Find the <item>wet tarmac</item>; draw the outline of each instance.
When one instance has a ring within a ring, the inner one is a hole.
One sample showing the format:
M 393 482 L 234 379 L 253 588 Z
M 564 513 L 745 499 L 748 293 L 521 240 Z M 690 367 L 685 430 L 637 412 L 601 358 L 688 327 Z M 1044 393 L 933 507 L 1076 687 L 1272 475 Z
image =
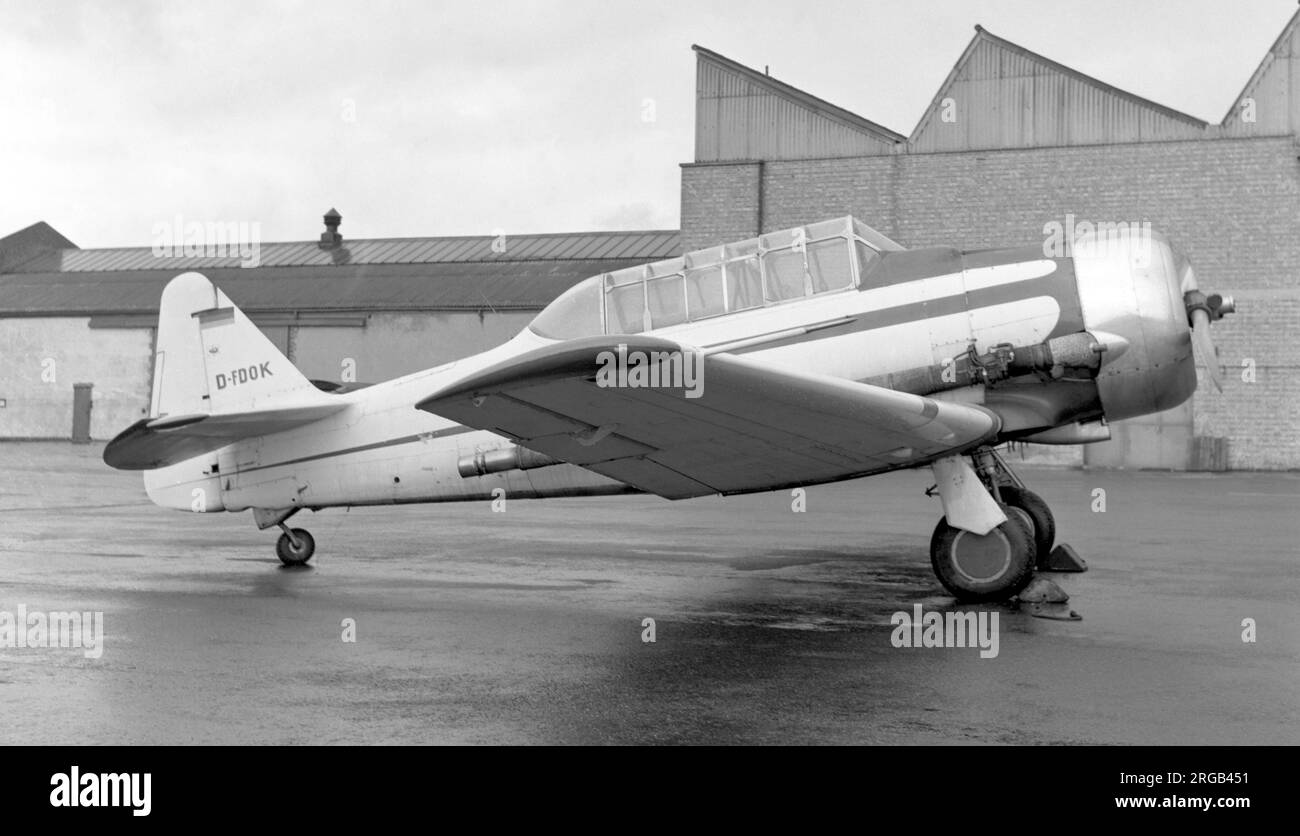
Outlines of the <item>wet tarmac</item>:
M 984 659 L 977 648 L 898 648 L 891 642 L 893 613 L 955 608 L 928 568 L 928 542 L 940 505 L 923 495 L 929 472 L 912 472 L 807 489 L 805 513 L 794 513 L 790 492 L 670 503 L 652 496 L 507 502 L 503 513 L 484 503 L 327 511 L 295 517 L 319 545 L 310 569 L 284 569 L 273 556 L 274 533 L 256 531 L 249 514 L 194 515 L 152 507 L 137 477 L 101 465 L 102 444 L 0 443 L 0 611 L 103 611 L 104 639 L 99 659 L 74 648 L 0 648 L 0 744 L 422 743 L 625 744 L 636 743 L 1092 743 L 1225 744 L 1300 743 L 1300 476 L 1293 474 L 1182 474 L 1025 470 L 1020 475 L 1054 507 L 1061 539 L 1074 545 L 1092 568 L 1084 575 L 1056 575 L 1083 621 L 1051 621 L 999 606 L 999 654 Z M 1257 642 L 1243 642 L 1243 619 L 1254 619 Z M 355 619 L 355 642 L 344 642 L 344 619 Z M 654 643 L 643 641 L 645 618 L 654 618 Z

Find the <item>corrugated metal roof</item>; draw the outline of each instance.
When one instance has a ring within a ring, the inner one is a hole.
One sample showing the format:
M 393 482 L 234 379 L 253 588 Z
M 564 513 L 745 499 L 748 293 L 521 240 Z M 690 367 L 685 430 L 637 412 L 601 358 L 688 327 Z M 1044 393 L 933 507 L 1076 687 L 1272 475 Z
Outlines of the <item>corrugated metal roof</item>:
M 315 242 L 261 243 L 259 250 L 259 266 L 267 267 L 453 263 L 489 262 L 494 263 L 541 260 L 579 260 L 604 257 L 599 251 L 610 247 L 624 250 L 623 257 L 651 260 L 679 250 L 680 232 L 673 230 L 653 230 L 504 236 L 499 243 L 496 236 L 346 240 L 338 250 L 323 249 Z M 205 254 L 157 254 L 149 247 L 98 249 L 67 249 L 49 252 L 11 268 L 11 272 L 61 272 L 153 270 L 183 270 L 239 266 L 241 259 L 232 248 L 223 252 L 215 246 Z
M 696 163 L 751 159 L 790 159 L 816 157 L 842 157 L 890 154 L 906 137 L 808 93 L 697 45 L 697 59 Z
M 641 259 L 486 262 L 453 262 L 430 264 L 355 265 L 344 269 L 307 267 L 206 268 L 201 271 L 248 312 L 411 310 L 539 310 L 582 278 L 642 264 Z M 67 316 L 156 313 L 164 285 L 179 272 L 175 270 L 131 270 L 103 272 L 28 273 L 0 275 L 0 317 L 55 315 Z
M 503 253 L 492 250 L 493 237 L 345 241 L 339 250 L 323 250 L 315 243 L 263 244 L 258 267 L 240 268 L 238 258 L 197 256 L 173 258 L 157 257 L 149 248 L 55 251 L 39 256 L 0 276 L 0 316 L 129 314 L 156 313 L 162 289 L 172 277 L 189 270 L 199 270 L 221 287 L 236 303 L 252 312 L 412 310 L 540 309 L 578 281 L 597 274 L 680 255 L 681 237 L 677 230 L 506 236 Z
M 997 36 L 977 25 L 976 33 L 915 128 L 908 149 L 917 152 L 1039 147 L 1206 138 L 1208 123 L 1100 81 Z M 943 101 L 950 97 L 958 110 L 953 121 L 942 121 Z
M 1277 135 L 1300 132 L 1300 9 L 1290 19 L 1245 86 L 1222 121 L 1224 132 L 1231 136 Z M 1247 98 L 1252 121 L 1248 122 L 1243 119 Z

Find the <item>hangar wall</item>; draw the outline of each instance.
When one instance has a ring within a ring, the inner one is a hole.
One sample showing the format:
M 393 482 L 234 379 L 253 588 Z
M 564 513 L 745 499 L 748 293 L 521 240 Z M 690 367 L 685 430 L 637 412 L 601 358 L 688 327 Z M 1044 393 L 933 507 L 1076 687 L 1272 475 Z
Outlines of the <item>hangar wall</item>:
M 152 365 L 152 329 L 91 329 L 89 317 L 43 318 L 0 318 L 0 356 L 5 358 L 5 371 L 0 396 L 6 405 L 0 409 L 0 438 L 70 438 L 73 424 L 73 383 L 93 383 L 93 407 L 91 411 L 91 437 L 98 439 L 109 438 L 147 413 Z
M 297 327 L 292 330 L 290 360 L 311 379 L 343 382 L 344 361 L 351 360 L 355 381 L 368 382 L 389 379 L 425 369 L 496 346 L 515 336 L 534 316 L 533 312 L 497 312 L 374 313 L 367 315 L 365 327 Z
M 0 439 L 70 438 L 73 421 L 73 383 L 94 383 L 90 431 L 92 439 L 106 440 L 147 414 L 150 398 L 154 328 L 92 328 L 88 317 L 0 318 L 0 356 L 10 359 L 0 387 Z M 262 325 L 262 329 L 282 351 L 287 337 L 288 356 L 308 378 L 338 382 L 377 382 L 435 366 L 492 347 L 510 339 L 530 321 L 534 313 L 511 311 L 480 315 L 476 312 L 378 313 L 358 314 L 359 326 L 302 326 Z M 344 381 L 344 360 L 350 360 L 354 378 Z
M 735 164 L 688 164 L 683 167 L 682 212 L 685 247 L 696 248 L 844 214 L 855 215 L 906 246 L 945 244 L 971 249 L 1043 241 L 1046 222 L 1065 223 L 1067 211 L 1077 220 L 1149 222 L 1188 254 L 1204 286 L 1237 297 L 1238 312 L 1213 331 L 1227 372 L 1223 396 L 1198 395 L 1194 410 L 1195 434 L 1228 437 L 1232 468 L 1300 468 L 1300 440 L 1278 416 L 1300 414 L 1300 349 L 1293 337 L 1300 329 L 1300 164 L 1296 139 L 1285 136 L 1033 149 L 916 154 Z M 1243 361 L 1255 361 L 1255 383 L 1242 381 Z
M 968 250 L 1045 241 L 1050 223 L 1147 223 L 1168 236 L 1194 263 L 1202 288 L 1236 297 L 1237 312 L 1213 330 L 1225 376 L 1225 392 L 1217 396 L 1204 376 L 1191 405 L 1115 425 L 1113 442 L 1054 451 L 1056 461 L 1135 467 L 1199 467 L 1212 460 L 1236 469 L 1300 469 L 1300 439 L 1292 430 L 1300 405 L 1300 350 L 1294 338 L 1300 327 L 1300 84 L 1300 11 L 1286 24 L 1220 125 L 1212 124 L 1116 88 L 979 28 L 909 137 L 881 143 L 892 132 L 718 54 L 696 47 L 698 111 L 696 160 L 682 166 L 683 247 L 696 249 L 848 213 L 908 246 L 951 245 Z M 856 154 L 812 131 L 799 143 L 781 141 L 791 126 L 808 122 L 807 107 L 821 108 L 863 134 Z M 726 95 L 738 99 L 713 108 L 711 99 Z

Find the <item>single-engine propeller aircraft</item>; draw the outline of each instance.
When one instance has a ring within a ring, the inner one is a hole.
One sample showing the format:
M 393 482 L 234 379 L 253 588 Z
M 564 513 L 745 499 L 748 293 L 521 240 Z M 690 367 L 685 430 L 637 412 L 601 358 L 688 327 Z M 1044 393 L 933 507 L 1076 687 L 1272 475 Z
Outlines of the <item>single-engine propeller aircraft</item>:
M 1045 257 L 1043 245 L 967 252 L 945 247 L 906 249 L 850 216 L 774 233 L 588 279 L 553 300 L 520 335 L 489 351 L 354 391 L 325 392 L 299 372 L 222 292 L 197 272 L 178 275 L 162 293 L 150 413 L 107 444 L 103 459 L 114 468 L 144 471 L 145 490 L 157 505 L 184 510 L 252 511 L 258 528 L 280 527 L 277 554 L 285 564 L 306 564 L 316 548 L 310 533 L 285 523 L 303 508 L 493 499 L 503 488 L 512 499 L 642 492 L 670 499 L 788 489 L 910 468 L 931 467 L 944 513 L 930 540 L 931 563 L 940 583 L 961 600 L 1002 599 L 1021 591 L 1052 550 L 1056 527 L 1047 505 L 1012 473 L 994 448 L 1011 440 L 1068 445 L 1106 440 L 1109 422 L 1168 409 L 1190 398 L 1197 384 L 1193 344 L 1217 387 L 1220 371 L 1208 326 L 1233 309 L 1232 299 L 1201 293 L 1190 263 L 1160 234 L 1126 228 L 1076 239 L 1068 257 Z

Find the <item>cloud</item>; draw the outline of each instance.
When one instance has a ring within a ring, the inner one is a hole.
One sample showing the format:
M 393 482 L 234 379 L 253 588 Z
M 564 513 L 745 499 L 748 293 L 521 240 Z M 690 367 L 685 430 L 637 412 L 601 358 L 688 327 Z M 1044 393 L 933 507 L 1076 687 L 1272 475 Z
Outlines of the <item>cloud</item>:
M 676 226 L 679 209 L 679 164 L 693 158 L 695 42 L 757 67 L 771 63 L 773 75 L 892 128 L 907 133 L 971 35 L 974 22 L 1091 74 L 1201 116 L 1221 114 L 1292 10 L 1291 0 L 1278 0 L 1277 19 L 1247 21 L 1206 2 L 1170 18 L 1168 9 L 1103 0 L 1069 16 L 1024 0 L 917 8 L 910 2 L 882 0 L 865 13 L 861 3 L 838 0 L 806 7 L 780 2 L 664 3 L 500 0 L 489 5 L 315 2 L 1 2 L 0 93 L 1 235 L 44 219 L 83 246 L 143 245 L 155 220 L 180 214 L 198 220 L 258 220 L 267 240 L 312 239 L 318 234 L 322 211 L 337 205 L 351 237 L 577 230 L 619 224 Z M 1216 56 L 1235 49 L 1240 70 L 1180 82 L 1180 66 L 1196 72 L 1202 52 L 1219 43 Z M 1158 23 L 1161 70 L 1138 71 Z

